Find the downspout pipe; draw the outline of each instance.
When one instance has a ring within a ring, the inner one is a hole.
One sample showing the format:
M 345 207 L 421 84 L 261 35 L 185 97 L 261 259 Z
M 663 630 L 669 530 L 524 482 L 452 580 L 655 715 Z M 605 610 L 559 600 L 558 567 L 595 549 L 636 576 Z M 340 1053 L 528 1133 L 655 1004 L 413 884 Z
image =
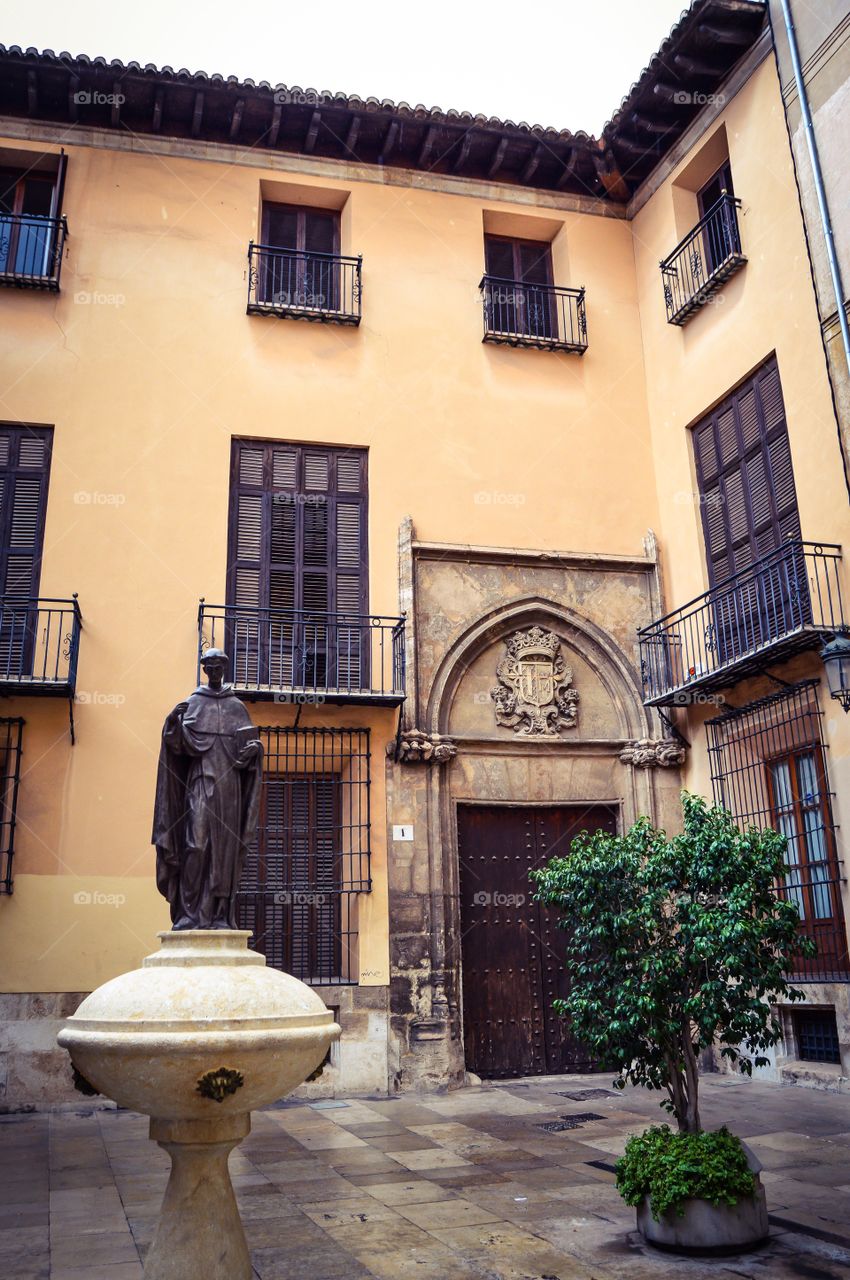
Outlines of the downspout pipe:
M 846 313 L 841 272 L 836 252 L 834 235 L 823 178 L 812 118 L 800 60 L 794 24 L 789 0 L 780 0 L 794 75 L 801 111 L 826 249 L 848 374 L 850 374 L 850 327 Z

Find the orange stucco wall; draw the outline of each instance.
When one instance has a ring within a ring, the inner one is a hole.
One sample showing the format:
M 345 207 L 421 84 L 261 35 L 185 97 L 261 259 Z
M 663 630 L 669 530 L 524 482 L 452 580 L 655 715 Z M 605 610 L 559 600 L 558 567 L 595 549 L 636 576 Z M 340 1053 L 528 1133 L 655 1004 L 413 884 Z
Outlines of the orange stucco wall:
M 445 542 L 637 554 L 650 526 L 660 534 L 668 606 L 704 590 L 704 563 L 686 427 L 774 349 L 779 359 L 805 536 L 848 543 L 846 497 L 788 146 L 772 62 L 764 62 L 723 113 L 749 264 L 684 331 L 666 325 L 657 263 L 679 239 L 674 171 L 633 220 L 570 209 L 470 194 L 457 182 L 440 189 L 363 180 L 340 164 L 313 178 L 277 157 L 274 169 L 204 158 L 63 142 L 69 155 L 64 206 L 71 232 L 59 296 L 0 293 L 1 418 L 55 426 L 41 594 L 79 597 L 84 617 L 76 711 L 78 744 L 71 748 L 62 704 L 19 700 L 7 709 L 27 716 L 14 896 L 0 902 L 0 982 L 6 991 L 85 990 L 139 961 L 168 915 L 153 886 L 149 829 L 159 732 L 165 712 L 193 686 L 198 596 L 220 603 L 224 596 L 230 446 L 235 435 L 369 447 L 370 608 L 390 615 L 398 610 L 396 538 L 399 521 L 409 513 L 421 538 Z M 342 253 L 363 254 L 363 320 L 359 330 L 246 315 L 246 248 L 258 230 L 261 183 L 268 193 L 342 208 Z M 559 284 L 586 286 L 590 346 L 585 356 L 484 346 L 480 296 L 484 223 L 552 240 Z M 373 893 L 361 915 L 361 971 L 366 982 L 388 981 L 385 794 L 382 752 L 395 731 L 394 712 L 306 709 L 301 723 L 367 724 L 372 730 Z M 125 897 L 124 904 L 76 904 L 74 894 L 96 890 Z M 253 711 L 259 723 L 286 723 L 292 709 L 264 706 Z M 705 788 L 704 757 L 695 749 L 688 779 Z M 7 146 L 29 151 L 37 144 L 11 139 Z

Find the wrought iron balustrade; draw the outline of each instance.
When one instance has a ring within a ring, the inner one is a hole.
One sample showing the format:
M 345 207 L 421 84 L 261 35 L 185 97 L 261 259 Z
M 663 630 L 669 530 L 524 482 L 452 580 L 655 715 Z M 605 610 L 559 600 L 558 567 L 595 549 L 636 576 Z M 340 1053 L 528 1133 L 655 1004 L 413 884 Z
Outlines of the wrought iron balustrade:
M 248 313 L 307 318 L 328 323 L 359 325 L 361 318 L 361 258 L 284 249 L 268 245 L 255 244 L 252 240 L 248 250 Z
M 1 717 L 0 722 L 0 894 L 11 894 L 13 890 L 13 868 L 17 815 L 17 808 L 22 750 L 22 739 L 24 720 L 20 717 Z
M 399 705 L 405 696 L 404 619 L 361 614 L 211 605 L 202 600 L 199 609 L 199 658 L 205 647 L 225 648 L 231 660 L 231 679 L 238 692 L 248 698 L 287 702 L 327 702 Z
M 778 549 L 638 632 L 645 704 L 649 705 L 687 704 L 709 690 L 719 688 L 762 668 L 766 663 L 821 644 L 825 636 L 845 625 L 839 569 L 841 550 L 840 546 L 790 540 Z
M 584 353 L 588 345 L 587 325 L 584 289 L 534 284 L 484 274 L 479 286 L 483 298 L 484 341 L 515 346 L 524 346 Z
M 76 595 L 72 599 L 26 598 L 7 595 L 0 597 L 0 692 L 7 694 L 51 695 L 73 697 L 76 685 L 77 667 L 82 618 Z
M 748 261 L 742 252 L 737 212 L 742 202 L 725 192 L 660 265 L 668 323 L 682 325 L 697 310 L 707 303 L 723 282 L 740 269 Z
M 17 287 L 46 289 L 55 292 L 59 290 L 61 269 L 64 247 L 68 231 L 65 217 L 49 217 L 40 215 L 0 213 L 0 283 Z

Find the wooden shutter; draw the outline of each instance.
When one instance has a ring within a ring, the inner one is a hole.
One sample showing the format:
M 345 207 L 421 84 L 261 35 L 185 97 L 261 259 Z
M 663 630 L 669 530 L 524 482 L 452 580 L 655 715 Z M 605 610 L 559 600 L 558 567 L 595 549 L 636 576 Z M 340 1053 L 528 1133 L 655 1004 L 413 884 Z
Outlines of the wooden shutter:
M 709 577 L 712 586 L 774 551 L 789 538 L 800 538 L 800 524 L 781 386 L 776 361 L 774 357 L 694 428 L 693 437 Z
M 357 687 L 364 676 L 366 649 L 362 618 L 368 607 L 367 554 L 367 476 L 365 451 L 235 440 L 232 465 L 228 579 L 228 602 L 235 616 L 232 626 L 236 678 L 253 683 L 323 688 L 337 685 L 347 690 Z
M 32 651 L 37 614 L 33 601 L 38 595 L 52 440 L 51 429 L 0 425 L 0 594 L 3 606 L 0 624 L 0 671 L 7 676 L 31 674 Z

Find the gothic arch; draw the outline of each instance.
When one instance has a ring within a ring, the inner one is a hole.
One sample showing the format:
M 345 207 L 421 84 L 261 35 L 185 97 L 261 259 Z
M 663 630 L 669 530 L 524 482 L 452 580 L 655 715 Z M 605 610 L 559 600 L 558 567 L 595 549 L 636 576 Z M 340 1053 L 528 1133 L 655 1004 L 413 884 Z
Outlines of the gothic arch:
M 619 717 L 622 739 L 627 740 L 639 739 L 651 734 L 651 726 L 634 669 L 621 649 L 607 632 L 572 608 L 538 596 L 528 596 L 514 600 L 477 618 L 452 645 L 438 668 L 431 687 L 426 710 L 426 726 L 432 732 L 447 734 L 452 704 L 461 680 L 472 662 L 483 652 L 514 631 L 536 624 L 543 625 L 560 632 L 568 643 L 587 663 L 608 693 Z

